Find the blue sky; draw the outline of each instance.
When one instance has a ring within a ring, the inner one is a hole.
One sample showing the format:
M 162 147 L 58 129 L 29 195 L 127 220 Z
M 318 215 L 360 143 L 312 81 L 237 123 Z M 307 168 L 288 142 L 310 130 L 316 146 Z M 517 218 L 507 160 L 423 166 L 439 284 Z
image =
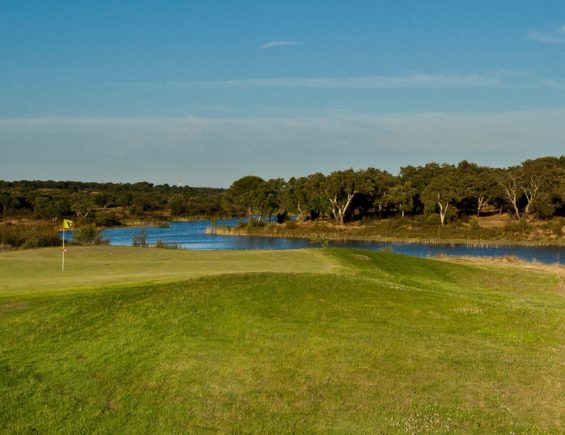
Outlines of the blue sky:
M 195 185 L 226 186 L 240 176 L 286 177 L 346 168 L 380 167 L 396 173 L 400 166 L 435 161 L 455 162 L 465 159 L 496 166 L 508 166 L 532 157 L 563 154 L 565 147 L 565 1 L 352 1 L 83 1 L 51 2 L 3 0 L 0 7 L 0 179 L 76 179 L 98 181 L 146 181 Z

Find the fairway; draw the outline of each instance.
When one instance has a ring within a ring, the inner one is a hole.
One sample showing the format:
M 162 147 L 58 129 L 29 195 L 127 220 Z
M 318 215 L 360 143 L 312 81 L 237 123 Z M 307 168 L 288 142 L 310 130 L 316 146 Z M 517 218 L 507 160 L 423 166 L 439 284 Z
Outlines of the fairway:
M 67 259 L 68 269 L 61 275 L 58 250 L 21 251 L 0 254 L 1 293 L 0 299 L 0 433 L 186 433 L 219 432 L 274 433 L 560 433 L 565 428 L 563 378 L 565 372 L 563 280 L 558 273 L 532 271 L 515 266 L 463 265 L 380 252 L 340 249 L 264 252 L 190 252 L 173 250 L 96 247 L 72 249 Z

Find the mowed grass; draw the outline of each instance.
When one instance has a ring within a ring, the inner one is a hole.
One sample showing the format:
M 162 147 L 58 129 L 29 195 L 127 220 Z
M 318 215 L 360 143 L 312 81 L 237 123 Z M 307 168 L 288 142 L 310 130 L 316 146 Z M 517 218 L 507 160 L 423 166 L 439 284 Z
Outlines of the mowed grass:
M 271 251 L 193 251 L 181 250 L 99 246 L 97 247 L 72 247 L 68 249 L 65 258 L 65 270 L 62 274 L 61 261 L 62 252 L 60 248 L 48 248 L 0 253 L 0 296 L 44 293 L 52 290 L 56 292 L 82 290 L 89 288 L 97 290 L 104 286 L 113 287 L 117 284 L 129 284 L 153 282 L 161 282 L 219 274 L 261 272 L 329 272 L 338 265 L 331 257 L 315 250 Z
M 95 257 L 122 264 L 98 269 L 121 282 L 112 286 L 84 272 L 95 282 L 70 292 L 67 280 L 60 279 L 60 294 L 50 270 L 43 271 L 51 283 L 32 292 L 17 283 L 26 280 L 12 254 L 0 256 L 3 277 L 11 286 L 0 299 L 0 432 L 84 433 L 286 432 L 367 433 L 562 433 L 564 426 L 564 288 L 561 275 L 509 267 L 462 265 L 361 250 L 313 250 L 270 253 L 191 253 L 145 249 L 130 251 L 134 258 L 112 257 L 114 248 L 84 250 L 80 261 L 95 268 Z M 185 275 L 167 266 L 142 265 L 159 255 L 167 255 L 171 264 L 203 265 L 198 273 Z M 147 279 L 177 279 L 166 283 L 136 283 L 136 271 L 145 271 Z M 19 252 L 21 262 L 41 251 Z M 104 283 L 104 291 L 95 291 L 93 285 Z M 39 273 L 33 277 L 34 286 L 42 280 Z M 11 267 L 2 265 L 8 256 Z

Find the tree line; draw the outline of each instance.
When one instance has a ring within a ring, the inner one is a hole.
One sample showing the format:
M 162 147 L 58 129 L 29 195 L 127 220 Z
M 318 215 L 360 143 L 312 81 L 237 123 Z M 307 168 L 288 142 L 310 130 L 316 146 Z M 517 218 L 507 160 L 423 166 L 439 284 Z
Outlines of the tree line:
M 396 176 L 386 171 L 374 168 L 359 170 L 348 169 L 333 172 L 328 175 L 317 173 L 297 178 L 264 180 L 256 176 L 246 176 L 235 181 L 224 195 L 224 208 L 257 217 L 271 219 L 275 214 L 280 222 L 290 215 L 295 215 L 300 220 L 333 219 L 338 225 L 353 220 L 424 215 L 442 225 L 463 217 L 509 212 L 517 218 L 532 217 L 544 219 L 565 215 L 565 157 L 546 157 L 525 161 L 519 165 L 507 168 L 494 168 L 463 161 L 456 165 L 431 163 L 421 166 L 404 166 Z
M 397 176 L 377 168 L 339 170 L 328 174 L 316 173 L 301 177 L 266 179 L 253 175 L 245 176 L 233 182 L 229 189 L 201 188 L 185 186 L 155 185 L 147 182 L 133 183 L 94 183 L 59 181 L 0 181 L 0 209 L 3 218 L 31 218 L 53 220 L 68 217 L 105 226 L 116 225 L 129 218 L 157 217 L 162 219 L 175 218 L 246 216 L 282 222 L 292 216 L 302 220 L 332 219 L 339 225 L 354 220 L 373 219 L 424 215 L 441 225 L 466 217 L 508 212 L 518 219 L 529 217 L 544 219 L 565 215 L 565 156 L 531 159 L 509 168 L 492 168 L 462 160 L 458 165 L 431 163 L 421 166 L 403 166 Z
M 63 218 L 77 218 L 82 221 L 94 222 L 102 226 L 119 225 L 123 219 L 156 216 L 165 219 L 169 216 L 183 217 L 222 215 L 221 196 L 225 189 L 192 187 L 186 186 L 155 185 L 147 182 L 131 183 L 101 183 L 62 181 L 0 181 L 0 215 L 5 218 L 32 218 L 46 220 L 55 220 Z

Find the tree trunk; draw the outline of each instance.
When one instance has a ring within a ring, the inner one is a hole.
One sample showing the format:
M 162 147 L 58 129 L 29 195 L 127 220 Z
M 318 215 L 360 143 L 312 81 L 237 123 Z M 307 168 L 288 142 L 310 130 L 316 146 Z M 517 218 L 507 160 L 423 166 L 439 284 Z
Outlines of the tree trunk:
M 502 183 L 500 183 L 502 186 L 506 194 L 514 209 L 515 215 L 518 220 L 521 218 L 518 206 L 518 196 L 517 191 L 518 189 L 515 183 L 513 183 L 507 186 L 506 184 Z
M 437 198 L 438 196 L 438 200 L 437 202 L 440 209 L 440 219 L 441 225 L 445 225 L 445 219 L 447 214 L 448 206 L 449 208 L 449 203 L 446 203 L 445 208 L 442 204 L 440 199 L 440 195 L 438 193 Z
M 351 202 L 354 196 L 357 192 L 355 190 L 352 194 L 347 193 L 347 199 L 345 205 L 340 205 L 338 202 L 337 195 L 335 195 L 333 199 L 328 199 L 332 205 L 332 213 L 334 216 L 334 218 L 339 225 L 344 225 L 344 217 Z
M 299 200 L 297 204 L 297 209 L 299 213 L 299 219 L 300 221 L 304 221 L 304 213 L 301 207 L 301 204 Z
M 338 224 L 340 225 L 344 225 L 344 218 L 342 213 L 341 210 L 338 209 Z
M 511 199 L 511 202 L 513 206 L 516 218 L 520 221 L 521 217 L 518 205 L 517 195 L 515 193 L 514 195 Z
M 477 199 L 477 217 L 479 217 L 482 209 L 483 207 L 487 202 L 487 201 L 483 196 L 479 196 Z
M 333 198 L 335 199 L 329 199 L 330 202 L 332 206 L 331 211 L 332 214 L 337 224 L 339 224 L 338 211 L 337 199 L 337 195 Z
M 536 184 L 533 180 L 530 180 L 529 185 L 530 183 L 530 189 L 529 189 L 522 187 L 521 188 L 525 195 L 527 200 L 527 204 L 525 208 L 524 213 L 526 215 L 530 214 L 533 210 L 533 206 L 540 186 Z

